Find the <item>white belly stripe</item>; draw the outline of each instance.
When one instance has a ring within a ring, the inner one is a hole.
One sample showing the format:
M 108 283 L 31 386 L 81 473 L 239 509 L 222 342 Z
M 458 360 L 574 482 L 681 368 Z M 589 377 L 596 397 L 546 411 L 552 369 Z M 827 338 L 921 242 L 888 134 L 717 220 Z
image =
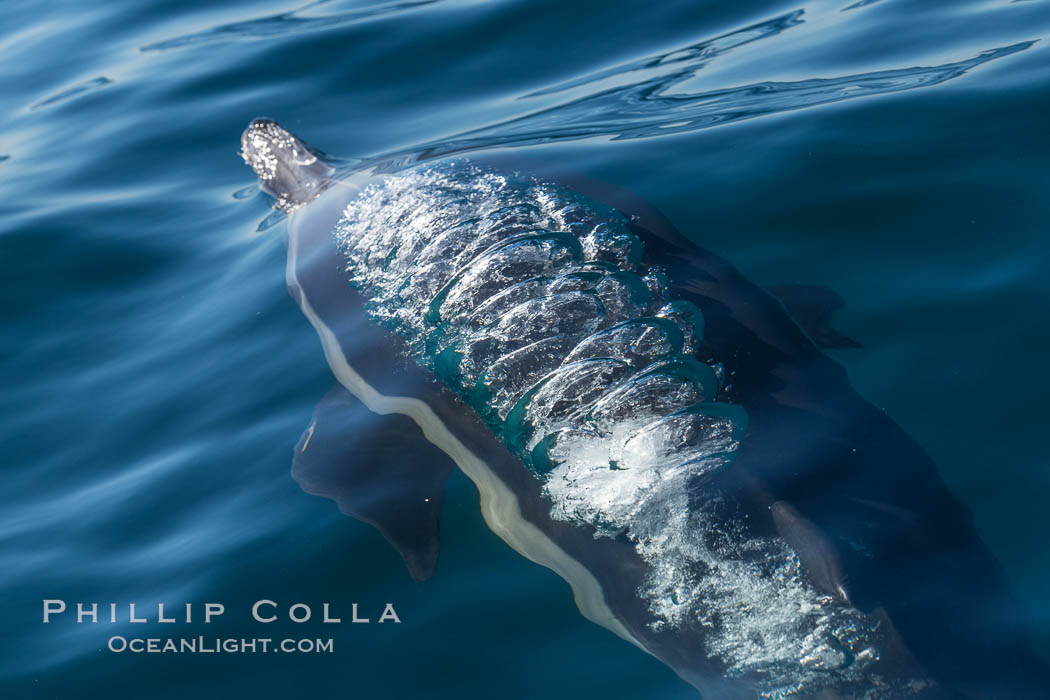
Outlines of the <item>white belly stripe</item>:
M 490 529 L 516 551 L 536 563 L 551 569 L 571 586 L 577 607 L 586 618 L 606 628 L 647 652 L 645 648 L 613 614 L 606 604 L 600 584 L 586 568 L 570 556 L 533 524 L 522 517 L 517 498 L 484 462 L 463 445 L 426 403 L 416 398 L 383 395 L 371 386 L 350 366 L 333 331 L 325 325 L 310 304 L 295 274 L 298 232 L 295 226 L 289 225 L 289 240 L 286 280 L 289 288 L 298 289 L 301 309 L 319 335 L 327 362 L 337 380 L 375 414 L 397 413 L 411 418 L 422 430 L 426 439 L 447 454 L 478 488 L 482 514 Z

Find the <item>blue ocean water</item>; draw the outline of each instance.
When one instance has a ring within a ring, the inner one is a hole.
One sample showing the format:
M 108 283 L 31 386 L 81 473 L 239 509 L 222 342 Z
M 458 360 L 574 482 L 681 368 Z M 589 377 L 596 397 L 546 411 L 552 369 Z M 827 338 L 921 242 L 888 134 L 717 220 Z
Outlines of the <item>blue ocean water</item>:
M 2 383 L 4 466 L 0 500 L 0 691 L 6 697 L 205 697 L 337 694 L 361 697 L 546 697 L 683 698 L 696 696 L 669 668 L 579 616 L 565 582 L 514 553 L 483 525 L 473 484 L 455 472 L 446 489 L 440 565 L 433 580 L 416 584 L 379 533 L 300 489 L 289 473 L 293 448 L 332 379 L 313 331 L 285 292 L 283 225 L 237 155 L 240 132 L 252 117 L 270 115 L 338 158 L 383 161 L 495 149 L 570 167 L 645 197 L 688 235 L 761 285 L 826 284 L 847 300 L 837 326 L 866 347 L 833 351 L 858 390 L 923 444 L 1001 562 L 1028 614 L 1033 644 L 1050 658 L 1050 512 L 1045 397 L 1050 389 L 1048 244 L 1050 5 L 1043 0 L 665 3 L 407 1 L 403 2 L 39 3 L 11 0 L 0 25 L 0 263 L 3 267 Z M 217 622 L 176 627 L 207 636 L 261 636 L 247 609 L 258 599 L 332 606 L 348 621 L 352 602 L 375 619 L 388 601 L 398 606 L 400 626 L 274 622 L 264 636 L 335 637 L 336 654 L 136 655 L 105 650 L 111 634 L 140 634 L 133 624 L 41 623 L 41 600 L 140 605 L 224 602 L 227 612 Z

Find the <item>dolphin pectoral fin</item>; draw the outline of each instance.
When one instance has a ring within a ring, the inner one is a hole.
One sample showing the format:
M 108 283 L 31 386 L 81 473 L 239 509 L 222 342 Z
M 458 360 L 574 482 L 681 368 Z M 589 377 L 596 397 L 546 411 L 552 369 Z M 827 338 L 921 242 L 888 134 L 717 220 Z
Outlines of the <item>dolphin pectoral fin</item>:
M 436 567 L 439 551 L 439 524 L 445 482 L 453 467 L 452 460 L 425 439 L 418 426 L 409 418 L 400 414 L 375 415 L 341 386 L 337 385 L 319 402 L 312 419 L 296 447 L 291 474 L 305 492 L 335 500 L 342 513 L 373 525 L 402 556 L 413 579 L 420 581 L 430 578 Z
M 831 325 L 833 315 L 844 305 L 842 298 L 831 289 L 821 286 L 799 285 L 781 285 L 768 288 L 768 291 L 778 298 L 803 330 L 822 348 L 861 348 L 862 344 L 838 332 Z
M 820 590 L 846 603 L 851 603 L 847 587 L 847 581 L 839 555 L 832 544 L 817 527 L 790 504 L 785 501 L 777 501 L 770 508 L 774 525 L 778 533 L 797 553 L 801 566 L 813 585 Z

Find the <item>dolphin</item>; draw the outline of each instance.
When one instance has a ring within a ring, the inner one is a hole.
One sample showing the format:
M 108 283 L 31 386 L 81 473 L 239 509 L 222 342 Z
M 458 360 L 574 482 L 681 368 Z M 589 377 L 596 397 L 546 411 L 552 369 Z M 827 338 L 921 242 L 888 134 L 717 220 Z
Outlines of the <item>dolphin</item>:
M 1047 669 L 1025 640 L 1022 617 L 999 563 L 981 541 L 966 507 L 950 493 L 920 445 L 852 389 L 845 371 L 822 348 L 860 346 L 829 326 L 840 299 L 827 289 L 794 286 L 765 291 L 745 279 L 726 261 L 688 240 L 654 209 L 629 193 L 584 177 L 536 165 L 526 174 L 494 157 L 376 165 L 345 170 L 271 119 L 255 119 L 242 134 L 240 153 L 289 220 L 286 277 L 290 293 L 316 331 L 338 386 L 322 400 L 295 451 L 293 474 L 306 491 L 335 498 L 344 512 L 374 524 L 403 556 L 414 579 L 427 579 L 437 564 L 442 486 L 454 463 L 477 485 L 485 523 L 513 549 L 568 581 L 581 614 L 662 661 L 706 697 L 1045 698 Z

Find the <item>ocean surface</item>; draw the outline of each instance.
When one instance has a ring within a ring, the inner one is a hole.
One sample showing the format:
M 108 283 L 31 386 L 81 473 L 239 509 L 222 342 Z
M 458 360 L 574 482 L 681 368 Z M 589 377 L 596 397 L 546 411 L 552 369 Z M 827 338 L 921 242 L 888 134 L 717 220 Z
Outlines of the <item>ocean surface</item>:
M 1050 3 L 1043 0 L 909 0 L 588 2 L 415 0 L 394 1 L 108 2 L 6 0 L 0 13 L 0 371 L 3 460 L 0 487 L 0 694 L 4 698 L 352 697 L 357 698 L 692 698 L 697 694 L 664 665 L 579 615 L 566 582 L 515 553 L 484 526 L 473 483 L 455 471 L 446 486 L 440 564 L 432 580 L 414 583 L 397 554 L 370 525 L 341 515 L 333 501 L 304 493 L 289 472 L 294 448 L 332 379 L 316 335 L 284 289 L 285 224 L 238 155 L 240 132 L 254 116 L 272 116 L 344 164 L 492 151 L 561 165 L 645 197 L 695 242 L 722 256 L 758 285 L 825 284 L 846 300 L 836 326 L 865 347 L 831 351 L 861 393 L 924 446 L 1002 564 L 1025 611 L 1034 648 L 1050 659 L 1050 409 L 1050 238 Z M 334 654 L 133 654 L 107 651 L 110 636 L 334 638 Z M 72 611 L 42 624 L 43 599 L 101 604 L 99 624 L 76 624 Z M 279 622 L 252 623 L 249 607 L 262 598 L 278 603 Z M 157 624 L 156 604 L 177 612 L 194 603 L 192 624 Z M 312 606 L 311 622 L 288 622 L 294 602 Z M 386 602 L 394 604 L 402 624 L 376 624 Z M 223 603 L 226 613 L 205 626 L 205 602 Z M 146 625 L 126 622 L 129 602 L 151 617 Z M 322 603 L 345 624 L 320 624 Z M 349 624 L 353 602 L 371 625 Z M 110 602 L 120 604 L 120 623 L 107 623 Z

